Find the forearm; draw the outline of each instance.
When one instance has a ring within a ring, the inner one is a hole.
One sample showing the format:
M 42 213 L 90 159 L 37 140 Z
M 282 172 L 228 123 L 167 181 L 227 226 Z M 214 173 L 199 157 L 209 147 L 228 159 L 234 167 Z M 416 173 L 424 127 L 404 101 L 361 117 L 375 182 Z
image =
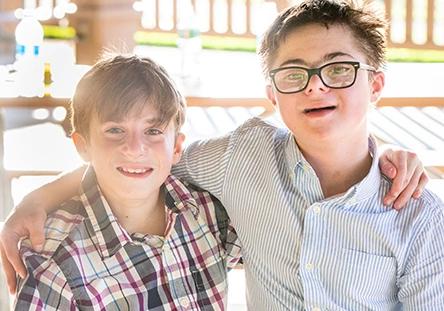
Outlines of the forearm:
M 19 204 L 24 206 L 31 205 L 40 205 L 49 213 L 53 212 L 55 208 L 62 204 L 78 193 L 78 189 L 87 166 L 88 165 L 84 165 L 70 172 L 63 173 L 55 180 L 40 187 L 26 195 Z

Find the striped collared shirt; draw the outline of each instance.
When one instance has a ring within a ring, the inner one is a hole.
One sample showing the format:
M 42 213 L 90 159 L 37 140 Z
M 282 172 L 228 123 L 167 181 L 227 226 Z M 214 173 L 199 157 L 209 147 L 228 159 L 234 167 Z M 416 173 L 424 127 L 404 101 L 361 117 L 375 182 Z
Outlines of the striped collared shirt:
M 369 138 L 370 153 L 374 155 L 371 170 L 365 178 L 342 195 L 325 199 L 318 179 L 313 169 L 300 152 L 292 134 L 286 129 L 280 129 L 257 118 L 248 121 L 232 132 L 222 137 L 193 143 L 184 152 L 181 162 L 172 169 L 174 173 L 207 190 L 220 199 L 224 205 L 242 242 L 247 291 L 247 303 L 249 310 L 400 310 L 444 310 L 444 205 L 432 192 L 426 191 L 419 200 L 410 200 L 405 208 L 399 212 L 382 205 L 382 200 L 392 183 L 379 173 L 376 141 L 373 137 Z
M 240 255 L 239 242 L 225 211 L 219 201 L 206 192 L 185 183 L 171 175 L 165 182 L 167 228 L 165 237 L 126 232 L 112 213 L 98 186 L 93 170 L 89 169 L 83 181 L 80 195 L 67 202 L 62 208 L 48 218 L 46 225 L 46 241 L 42 255 L 33 253 L 29 246 L 29 241 L 24 242 L 21 249 L 29 274 L 27 279 L 19 281 L 15 310 L 184 310 L 226 310 L 227 299 L 227 272 L 238 262 Z

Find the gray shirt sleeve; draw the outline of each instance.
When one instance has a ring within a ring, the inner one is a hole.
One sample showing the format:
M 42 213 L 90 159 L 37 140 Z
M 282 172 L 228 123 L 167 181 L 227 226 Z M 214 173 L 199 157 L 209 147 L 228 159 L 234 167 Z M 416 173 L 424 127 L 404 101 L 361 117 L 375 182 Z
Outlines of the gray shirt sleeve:
M 184 150 L 180 161 L 172 169 L 173 174 L 182 178 L 188 182 L 210 192 L 219 199 L 221 199 L 223 183 L 225 179 L 225 175 L 230 157 L 229 147 L 232 135 L 228 134 L 224 136 L 201 141 L 197 141 L 192 143 Z

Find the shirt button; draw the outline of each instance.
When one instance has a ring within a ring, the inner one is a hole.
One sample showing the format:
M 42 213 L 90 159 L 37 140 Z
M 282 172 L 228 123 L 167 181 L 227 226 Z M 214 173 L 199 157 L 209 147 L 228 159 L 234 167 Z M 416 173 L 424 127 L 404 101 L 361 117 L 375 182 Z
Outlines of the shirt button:
M 180 305 L 185 308 L 187 308 L 189 305 L 189 300 L 186 298 L 184 298 L 180 300 Z
M 317 205 L 313 207 L 313 213 L 315 214 L 319 214 L 321 211 L 320 207 Z
M 305 265 L 305 269 L 309 271 L 312 270 L 313 266 L 313 264 L 311 263 L 306 263 Z

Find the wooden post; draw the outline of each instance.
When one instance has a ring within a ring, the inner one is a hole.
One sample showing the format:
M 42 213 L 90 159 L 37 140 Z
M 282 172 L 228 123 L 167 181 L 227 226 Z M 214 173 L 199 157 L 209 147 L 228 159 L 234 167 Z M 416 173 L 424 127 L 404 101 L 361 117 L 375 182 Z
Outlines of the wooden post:
M 132 8 L 133 0 L 110 1 L 108 0 L 85 0 L 81 1 L 75 1 L 78 7 L 78 11 L 70 17 L 71 25 L 76 28 L 78 36 L 77 53 L 77 62 L 80 64 L 93 64 L 103 49 L 109 47 L 114 47 L 123 52 L 130 52 L 134 49 L 135 43 L 133 37 L 134 32 L 140 28 L 141 19 L 141 15 Z

